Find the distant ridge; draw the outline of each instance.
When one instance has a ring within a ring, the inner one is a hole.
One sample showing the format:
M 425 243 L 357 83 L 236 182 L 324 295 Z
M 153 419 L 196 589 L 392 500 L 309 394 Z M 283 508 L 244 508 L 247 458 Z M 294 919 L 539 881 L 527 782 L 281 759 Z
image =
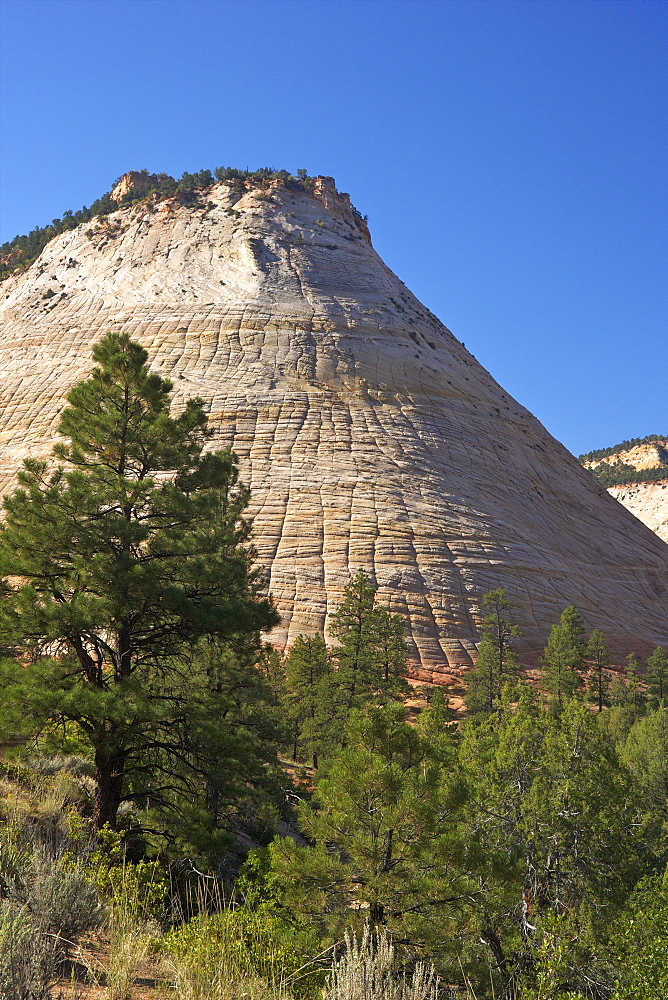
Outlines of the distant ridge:
M 584 464 L 590 461 L 595 461 L 603 459 L 618 452 L 629 451 L 635 446 L 657 442 L 665 443 L 668 438 L 668 435 L 651 434 L 641 438 L 633 438 L 622 442 L 614 446 L 600 449 L 596 449 L 578 456 L 578 460 Z
M 653 434 L 642 438 L 630 439 L 612 447 L 593 451 L 579 457 L 581 462 L 609 492 L 615 499 L 668 543 L 668 435 Z
M 641 438 L 630 439 L 612 447 L 595 450 L 580 456 L 579 460 L 584 467 L 589 469 L 601 484 L 606 487 L 624 485 L 632 483 L 655 482 L 668 477 L 668 435 L 658 435 L 654 434 Z

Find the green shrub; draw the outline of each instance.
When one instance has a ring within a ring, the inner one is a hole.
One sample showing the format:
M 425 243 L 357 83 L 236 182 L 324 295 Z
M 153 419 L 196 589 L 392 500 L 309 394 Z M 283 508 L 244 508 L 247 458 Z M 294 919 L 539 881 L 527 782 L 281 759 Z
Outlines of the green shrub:
M 321 955 L 321 945 L 313 928 L 291 925 L 281 915 L 261 910 L 253 912 L 241 907 L 227 909 L 212 916 L 199 916 L 164 936 L 161 948 L 177 989 L 190 1000 L 208 1000 L 237 997 L 243 992 L 254 998 L 287 998 L 291 996 L 308 997 L 316 995 L 318 985 L 324 980 L 324 971 L 314 959 Z
M 162 915 L 169 885 L 160 862 L 141 860 L 135 864 L 125 863 L 118 865 L 100 863 L 96 868 L 96 885 L 111 907 L 120 909 L 142 920 L 158 920 Z

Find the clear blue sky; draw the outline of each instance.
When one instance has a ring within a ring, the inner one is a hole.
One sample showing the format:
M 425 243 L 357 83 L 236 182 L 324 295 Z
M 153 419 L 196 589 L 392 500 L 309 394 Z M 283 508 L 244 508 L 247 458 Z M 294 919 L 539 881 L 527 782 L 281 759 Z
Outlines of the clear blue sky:
M 373 243 L 386 262 L 513 395 L 574 453 L 651 433 L 668 433 L 666 309 L 668 4 L 646 2 L 475 2 L 376 0 L 2 0 L 2 119 L 1 236 L 3 241 L 94 200 L 129 168 L 180 173 L 219 165 L 268 166 L 333 175 L 361 211 L 369 214 Z

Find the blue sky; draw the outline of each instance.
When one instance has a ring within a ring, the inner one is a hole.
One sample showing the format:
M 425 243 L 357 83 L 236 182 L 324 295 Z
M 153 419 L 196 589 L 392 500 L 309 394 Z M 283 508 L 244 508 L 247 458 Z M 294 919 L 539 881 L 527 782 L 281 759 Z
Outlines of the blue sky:
M 143 168 L 175 174 L 223 165 L 299 169 L 331 175 L 369 218 L 374 245 L 385 261 L 514 396 L 575 454 L 648 433 L 668 433 L 666 311 L 668 4 L 651 2 L 514 2 L 361 0 L 2 0 L 2 112 L 1 237 L 2 241 L 93 201 L 124 171 Z

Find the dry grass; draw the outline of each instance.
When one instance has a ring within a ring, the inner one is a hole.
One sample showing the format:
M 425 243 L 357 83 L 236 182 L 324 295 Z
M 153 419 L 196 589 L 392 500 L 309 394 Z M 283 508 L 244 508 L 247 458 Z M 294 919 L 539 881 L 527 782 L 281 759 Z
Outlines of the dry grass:
M 366 927 L 359 942 L 354 935 L 346 935 L 346 946 L 343 955 L 333 964 L 328 983 L 323 992 L 323 1000 L 439 1000 L 439 980 L 433 967 L 418 963 L 411 977 L 396 975 L 396 964 L 395 951 L 390 934 L 386 931 L 375 932 Z

